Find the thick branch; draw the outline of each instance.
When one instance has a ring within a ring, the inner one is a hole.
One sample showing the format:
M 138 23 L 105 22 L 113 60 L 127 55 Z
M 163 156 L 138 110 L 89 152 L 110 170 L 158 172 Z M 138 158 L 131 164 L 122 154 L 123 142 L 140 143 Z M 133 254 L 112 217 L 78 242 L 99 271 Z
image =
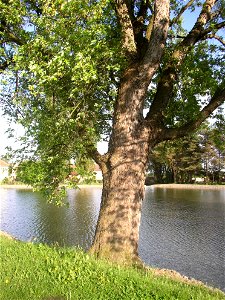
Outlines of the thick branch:
M 18 45 L 19 46 L 23 45 L 24 43 L 24 41 L 18 37 L 13 33 L 12 32 L 8 32 L 7 31 L 6 36 L 4 40 L 4 43 L 12 42 Z
M 163 140 L 170 140 L 182 137 L 187 135 L 197 129 L 201 124 L 203 122 L 210 116 L 215 109 L 225 102 L 225 81 L 217 90 L 208 105 L 205 106 L 201 111 L 197 119 L 184 125 L 179 128 L 175 128 L 165 129 L 163 134 L 162 135 Z
M 1 39 L 1 43 L 6 42 L 13 42 L 20 46 L 20 45 L 24 44 L 23 40 L 20 38 L 14 33 L 10 30 L 8 25 L 4 19 L 2 18 L 1 17 L 0 28 L 1 35 L 3 35 L 3 38 Z
M 183 41 L 180 43 L 179 48 L 182 48 L 182 52 L 183 50 L 185 52 L 183 57 L 186 55 L 190 48 L 191 47 L 198 42 L 204 33 L 204 27 L 208 22 L 211 18 L 211 11 L 215 3 L 215 0 L 206 0 L 204 4 L 203 5 L 201 12 L 193 28 L 192 29 Z
M 124 48 L 126 54 L 131 57 L 136 56 L 137 52 L 135 41 L 134 33 L 129 10 L 127 6 L 126 1 L 122 0 L 115 0 L 115 6 L 118 19 L 122 29 L 123 48 Z
M 89 155 L 92 157 L 94 161 L 98 164 L 102 171 L 106 168 L 106 164 L 109 156 L 108 153 L 104 154 L 103 155 L 99 153 L 97 149 L 94 147 L 91 148 L 87 150 Z
M 156 0 L 155 2 L 154 17 L 153 26 L 149 43 L 149 45 L 144 58 L 140 66 L 149 79 L 150 80 L 154 74 L 159 65 L 164 49 L 167 36 L 168 32 L 169 22 L 169 14 L 170 0 L 161 0 L 163 1 Z

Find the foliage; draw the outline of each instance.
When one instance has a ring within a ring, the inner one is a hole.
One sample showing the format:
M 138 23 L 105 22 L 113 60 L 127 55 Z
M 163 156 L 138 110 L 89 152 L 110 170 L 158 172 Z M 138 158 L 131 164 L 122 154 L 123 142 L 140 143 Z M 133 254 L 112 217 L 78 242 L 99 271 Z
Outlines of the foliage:
M 79 173 L 80 180 L 81 178 L 80 183 L 91 183 L 95 182 L 94 165 L 94 161 L 90 159 L 84 158 L 82 156 L 78 156 L 76 160 L 76 171 L 78 175 Z
M 10 184 L 11 182 L 11 180 L 7 177 L 5 177 L 1 182 L 1 184 Z
M 201 146 L 203 150 L 202 160 L 203 168 L 203 173 L 206 179 L 206 182 L 222 182 L 222 175 L 224 174 L 225 166 L 225 147 L 224 149 L 225 134 L 224 119 L 223 115 L 219 115 L 219 118 L 212 127 L 208 131 L 206 128 L 200 132 L 201 136 Z M 224 175 L 223 180 L 224 182 Z
M 192 183 L 192 178 L 200 172 L 201 168 L 201 159 L 202 151 L 199 144 L 199 140 L 197 135 L 191 135 L 186 138 L 180 139 L 173 141 L 168 141 L 158 145 L 152 152 L 150 160 L 155 174 L 155 179 L 157 183 L 163 182 L 188 183 Z
M 27 1 L 25 6 L 19 1 L 14 1 L 12 5 L 12 11 L 3 10 L 3 16 L 8 20 L 7 16 L 14 13 L 16 20 L 15 26 L 20 25 L 18 35 L 22 36 L 30 24 L 31 28 L 29 42 L 23 44 L 14 56 L 15 66 L 11 66 L 6 77 L 7 84 L 4 89 L 4 101 L 6 111 L 27 129 L 27 138 L 23 140 L 24 147 L 20 152 L 24 154 L 31 135 L 32 140 L 34 155 L 42 160 L 42 164 L 45 168 L 45 173 L 42 177 L 42 185 L 53 190 L 62 179 L 65 173 L 63 168 L 71 158 L 86 157 L 96 144 L 101 134 L 108 131 L 112 107 L 115 96 L 115 77 L 119 75 L 122 60 L 118 32 L 114 30 L 115 17 L 109 1 L 93 2 L 91 7 L 87 1 L 82 2 L 78 1 L 69 2 L 61 1 L 55 1 L 49 2 L 39 1 L 38 6 L 41 12 L 34 10 L 33 1 Z M 18 5 L 23 11 L 23 15 L 20 10 L 16 11 Z M 52 176 L 59 179 L 54 182 Z M 28 19 L 23 19 L 24 12 Z
M 225 167 L 224 137 L 225 133 L 222 122 L 224 118 L 220 114 L 220 120 L 211 126 L 204 124 L 196 133 L 184 138 L 174 141 L 169 141 L 159 144 L 151 153 L 150 160 L 149 171 L 153 173 L 155 182 L 160 183 L 167 183 L 171 182 L 182 183 L 192 183 L 196 177 L 201 177 L 207 183 L 213 182 L 221 183 L 223 173 L 222 171 Z
M 82 160 L 93 158 L 99 162 L 99 156 L 96 152 L 96 145 L 103 135 L 109 140 L 112 131 L 112 127 L 119 118 L 116 110 L 119 88 L 124 81 L 124 71 L 134 64 L 139 64 L 139 70 L 144 69 L 142 65 L 152 41 L 149 32 L 155 16 L 155 1 L 113 1 L 105 0 L 67 1 L 63 0 L 39 1 L 1 0 L 1 70 L 5 70 L 1 86 L 1 102 L 6 113 L 26 128 L 26 136 L 23 141 L 24 147 L 20 152 L 24 154 L 29 144 L 29 155 L 42 162 L 43 172 L 38 184 L 52 192 L 57 191 L 59 183 L 63 183 L 67 174 L 69 159 Z M 167 39 L 163 46 L 164 50 L 157 63 L 143 95 L 147 95 L 139 106 L 143 109 L 138 114 L 138 123 L 144 107 L 151 107 L 145 125 L 150 124 L 149 119 L 163 130 L 181 128 L 180 134 L 165 135 L 164 141 L 185 134 L 193 129 L 190 124 L 204 115 L 200 113 L 202 106 L 207 103 L 224 88 L 225 66 L 223 40 L 224 0 L 217 1 L 211 12 L 202 14 L 209 18 L 196 25 L 199 35 L 193 30 L 189 36 L 182 18 L 182 11 L 189 11 L 190 16 L 199 9 L 206 10 L 205 1 L 189 1 L 187 7 L 180 1 L 170 1 L 170 26 Z M 125 18 L 119 14 L 120 4 L 125 2 L 129 9 Z M 129 30 L 124 22 L 128 19 L 131 21 L 133 38 L 129 39 Z M 219 43 L 211 43 L 207 40 L 216 39 Z M 183 130 L 183 125 L 190 125 L 188 130 Z
M 19 300 L 38 299 L 120 299 L 188 299 L 218 299 L 224 299 L 224 294 L 218 290 L 213 290 L 198 284 L 188 284 L 178 280 L 169 278 L 165 276 L 156 276 L 152 270 L 140 270 L 133 268 L 127 268 L 109 264 L 103 261 L 97 261 L 80 250 L 76 250 L 69 248 L 50 247 L 46 245 L 40 244 L 24 243 L 6 238 L 1 236 L 1 294 L 0 299 L 15 299 Z
M 30 161 L 25 161 L 18 165 L 18 166 L 16 170 L 16 179 L 26 184 L 31 185 L 36 183 L 40 181 L 42 176 L 41 175 L 42 171 L 42 167 L 40 162 Z

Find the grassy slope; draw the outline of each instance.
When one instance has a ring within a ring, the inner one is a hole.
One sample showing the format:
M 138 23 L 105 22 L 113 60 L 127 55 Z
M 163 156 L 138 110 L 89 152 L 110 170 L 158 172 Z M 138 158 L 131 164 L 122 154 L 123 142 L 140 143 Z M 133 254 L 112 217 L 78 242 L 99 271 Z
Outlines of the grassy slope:
M 80 299 L 90 300 L 100 299 L 104 300 L 109 299 L 156 299 L 160 300 L 167 299 L 225 299 L 225 295 L 217 290 L 213 291 L 202 286 L 184 283 L 164 277 L 155 276 L 149 271 L 137 271 L 136 269 L 113 266 L 102 261 L 98 261 L 80 251 L 69 248 L 50 247 L 42 244 L 23 243 L 18 241 L 11 240 L 3 236 L 0 239 L 1 250 L 0 293 L 0 298 L 5 300 L 52 299 Z

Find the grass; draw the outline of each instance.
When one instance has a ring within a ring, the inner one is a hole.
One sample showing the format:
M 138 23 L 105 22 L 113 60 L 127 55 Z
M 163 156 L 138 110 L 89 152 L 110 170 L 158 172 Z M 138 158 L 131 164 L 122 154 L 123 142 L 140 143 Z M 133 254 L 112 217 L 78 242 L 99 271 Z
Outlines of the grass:
M 205 299 L 225 299 L 225 295 L 218 290 L 210 289 L 202 285 L 187 283 L 169 278 L 164 276 L 156 276 L 150 271 L 127 268 L 110 264 L 103 261 L 96 260 L 92 257 L 77 249 L 69 248 L 51 247 L 41 244 L 24 243 L 1 236 L 0 239 L 1 250 L 0 299 L 9 300 L 33 300 L 37 299 L 50 300 L 83 299 L 87 300 L 126 299 L 153 299 L 157 300 L 170 299 Z

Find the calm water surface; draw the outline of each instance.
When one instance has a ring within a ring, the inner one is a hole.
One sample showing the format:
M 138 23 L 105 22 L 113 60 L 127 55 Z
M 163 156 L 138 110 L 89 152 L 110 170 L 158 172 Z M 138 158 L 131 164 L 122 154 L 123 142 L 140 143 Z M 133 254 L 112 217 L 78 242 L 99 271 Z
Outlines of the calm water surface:
M 139 252 L 142 259 L 146 264 L 162 268 L 174 269 L 187 276 L 196 278 L 216 287 L 225 290 L 225 190 L 190 190 L 168 189 L 147 187 L 145 199 L 143 205 L 142 218 L 140 232 Z M 69 207 L 56 207 L 47 203 L 40 194 L 25 190 L 0 188 L 1 229 L 24 241 L 31 240 L 51 244 L 56 242 L 60 245 L 79 246 L 86 250 L 91 244 L 94 234 L 100 206 L 101 192 L 101 187 L 90 187 L 79 190 L 68 190 L 68 197 Z

